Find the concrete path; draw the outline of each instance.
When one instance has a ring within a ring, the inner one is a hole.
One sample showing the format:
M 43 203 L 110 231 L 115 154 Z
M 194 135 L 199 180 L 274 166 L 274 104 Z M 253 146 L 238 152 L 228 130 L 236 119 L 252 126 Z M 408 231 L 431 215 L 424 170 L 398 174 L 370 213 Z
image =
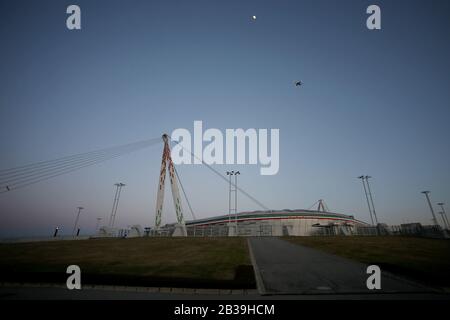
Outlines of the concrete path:
M 102 289 L 88 288 L 84 288 L 81 290 L 70 290 L 60 287 L 50 287 L 43 286 L 39 287 L 27 286 L 0 286 L 0 300 L 102 300 L 199 300 L 203 301 L 208 300 L 256 300 L 260 301 L 269 300 L 338 300 L 387 300 L 450 300 L 450 294 L 427 293 L 427 294 L 422 293 L 368 294 L 325 294 L 319 295 L 315 294 L 291 295 L 260 295 L 255 291 L 243 293 L 241 289 L 227 294 L 214 293 L 213 289 L 206 293 L 201 293 L 191 294 L 177 290 L 170 292 L 156 292 L 151 288 L 106 288 Z
M 381 270 L 381 290 L 368 290 L 366 283 L 367 279 L 370 275 L 366 273 L 367 265 L 310 248 L 291 243 L 274 237 L 257 237 L 249 239 L 249 246 L 254 266 L 259 290 L 261 294 L 339 294 L 408 293 L 431 292 L 431 290 L 418 284 L 400 278 Z

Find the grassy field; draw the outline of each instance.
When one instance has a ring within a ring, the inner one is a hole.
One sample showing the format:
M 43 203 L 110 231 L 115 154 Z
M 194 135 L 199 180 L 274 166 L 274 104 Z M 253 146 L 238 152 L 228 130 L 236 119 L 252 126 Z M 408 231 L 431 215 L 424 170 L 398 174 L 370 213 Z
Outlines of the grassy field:
M 244 288 L 255 288 L 254 278 L 245 238 L 136 238 L 134 239 L 105 239 L 4 244 L 0 244 L 0 280 L 11 281 L 65 282 L 67 277 L 65 273 L 67 266 L 73 264 L 80 266 L 82 273 L 82 282 L 87 283 L 125 285 L 189 287 Z
M 287 240 L 293 243 L 299 244 L 314 248 L 369 264 L 376 264 L 380 266 L 381 270 L 385 270 L 414 279 L 426 284 L 450 288 L 450 241 L 448 240 L 405 237 L 284 237 L 283 239 Z

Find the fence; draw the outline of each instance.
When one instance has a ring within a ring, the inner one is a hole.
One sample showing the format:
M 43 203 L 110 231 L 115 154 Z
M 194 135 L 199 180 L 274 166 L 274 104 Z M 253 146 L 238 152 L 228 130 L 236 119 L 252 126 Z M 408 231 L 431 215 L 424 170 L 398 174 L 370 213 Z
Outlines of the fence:
M 356 226 L 343 224 L 341 225 L 317 226 L 312 226 L 310 230 L 303 236 L 388 236 L 405 235 L 421 237 L 438 238 L 450 238 L 448 231 L 444 230 L 439 226 L 423 226 L 419 224 L 409 225 L 399 225 L 389 226 L 381 224 L 377 226 Z M 248 236 L 252 237 L 265 236 L 288 236 L 292 235 L 287 227 L 283 227 L 281 231 L 276 231 L 276 226 L 269 224 L 260 224 L 252 222 L 248 223 L 238 224 L 237 229 L 237 236 Z M 188 237 L 224 237 L 229 236 L 229 229 L 227 224 L 213 224 L 201 226 L 187 226 L 186 229 Z M 146 234 L 149 236 L 169 237 L 173 234 L 174 228 L 169 227 L 158 231 L 152 230 Z

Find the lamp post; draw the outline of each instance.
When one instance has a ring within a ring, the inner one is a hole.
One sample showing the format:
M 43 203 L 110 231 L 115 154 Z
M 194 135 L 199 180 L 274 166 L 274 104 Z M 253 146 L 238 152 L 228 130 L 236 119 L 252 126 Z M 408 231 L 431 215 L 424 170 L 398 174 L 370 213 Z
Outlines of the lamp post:
M 442 202 L 436 204 L 439 205 L 441 208 L 443 214 L 443 218 L 445 218 L 447 226 L 447 228 L 450 228 L 450 224 L 448 220 L 448 218 L 445 211 L 444 207 L 444 203 Z
M 237 181 L 237 177 L 236 176 L 240 174 L 239 171 L 227 171 L 226 173 L 229 177 L 229 204 L 228 225 L 228 232 L 229 236 L 234 235 L 232 236 L 236 235 L 237 216 L 237 208 L 236 210 L 237 202 L 237 189 L 236 185 Z M 234 229 L 232 229 L 231 221 L 231 217 L 233 213 L 234 211 L 235 217 L 235 221 L 234 226 L 233 224 Z M 233 209 L 232 194 L 234 191 L 234 207 Z M 233 185 L 232 180 L 232 176 L 235 176 L 235 182 Z
M 78 211 L 74 226 L 72 234 L 72 236 L 75 236 L 75 231 L 77 227 L 79 219 L 79 217 L 82 209 L 83 210 L 84 208 L 80 206 L 76 208 L 78 209 Z
M 445 212 L 444 214 L 444 212 L 438 212 L 438 214 L 440 214 L 442 218 L 445 230 L 446 229 L 448 229 L 447 223 L 444 217 Z
M 365 177 L 367 185 L 368 191 L 369 196 L 371 201 L 373 214 L 375 221 L 376 225 L 378 225 L 378 222 L 375 209 L 374 204 L 373 198 L 369 183 L 369 179 L 373 177 L 366 175 Z
M 362 175 L 357 178 L 362 180 L 364 190 L 367 203 L 369 210 L 370 217 L 372 222 L 372 225 L 374 225 L 374 220 L 373 220 L 371 207 L 369 201 L 368 195 L 365 183 L 365 176 L 363 175 Z
M 125 184 L 120 182 L 121 183 L 115 183 L 116 189 L 113 205 L 113 207 L 111 213 L 109 224 L 109 225 L 112 229 L 114 226 L 116 215 L 122 187 L 126 185 Z
M 231 213 L 232 209 L 231 207 L 232 199 L 231 201 L 232 188 L 232 184 L 231 180 L 233 175 L 234 175 L 234 171 L 227 171 L 226 173 L 229 178 L 229 207 L 228 222 L 230 225 L 231 221 Z
M 117 183 L 113 185 L 116 186 L 115 194 L 113 202 L 113 205 L 109 221 L 109 227 L 111 227 L 112 222 L 115 209 L 117 198 L 118 193 L 119 189 L 119 184 Z
M 241 172 L 237 171 L 235 173 L 235 220 L 236 236 L 238 233 L 238 228 L 237 230 L 238 224 L 238 219 L 237 202 L 237 176 L 241 174 L 239 173 Z
M 435 225 L 438 225 L 438 223 L 432 206 L 429 196 L 430 191 L 422 191 L 421 193 L 425 194 L 426 198 L 430 208 L 431 214 L 432 212 L 433 221 Z

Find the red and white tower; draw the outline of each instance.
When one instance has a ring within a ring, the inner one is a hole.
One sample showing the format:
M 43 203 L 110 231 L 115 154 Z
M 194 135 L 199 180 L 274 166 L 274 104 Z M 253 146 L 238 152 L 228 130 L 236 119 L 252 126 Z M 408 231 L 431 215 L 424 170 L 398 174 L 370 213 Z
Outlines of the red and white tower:
M 158 231 L 161 225 L 161 220 L 164 198 L 165 181 L 167 168 L 168 163 L 168 168 L 171 185 L 172 195 L 176 213 L 177 218 L 177 222 L 175 230 L 172 236 L 187 236 L 187 232 L 183 215 L 177 177 L 172 159 L 171 158 L 171 153 L 169 143 L 169 138 L 167 134 L 163 134 L 162 138 L 164 142 L 164 146 L 159 181 L 159 186 L 157 196 L 156 213 L 155 226 Z

